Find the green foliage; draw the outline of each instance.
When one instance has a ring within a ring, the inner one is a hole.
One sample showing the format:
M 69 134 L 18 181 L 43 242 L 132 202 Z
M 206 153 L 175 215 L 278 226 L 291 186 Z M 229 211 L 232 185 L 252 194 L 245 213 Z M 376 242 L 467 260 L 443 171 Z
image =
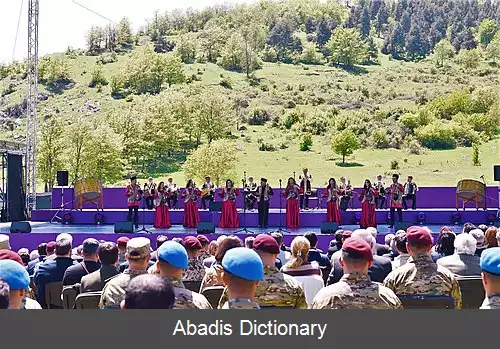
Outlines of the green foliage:
M 293 125 L 303 118 L 304 120 L 306 116 L 304 112 L 300 110 L 295 110 L 288 112 L 285 117 L 285 120 L 283 124 L 286 129 L 291 129 Z
M 268 111 L 268 110 L 261 108 L 257 108 L 250 111 L 248 116 L 247 121 L 249 125 L 263 125 L 267 122 L 271 120 L 271 115 Z
M 111 95 L 113 96 L 117 96 L 121 94 L 123 86 L 123 80 L 121 75 L 120 74 L 116 74 L 111 77 L 110 81 Z
M 482 21 L 478 29 L 478 33 L 479 41 L 483 48 L 485 48 L 488 46 L 498 30 L 498 25 L 496 21 L 492 19 L 487 18 Z
M 228 89 L 232 89 L 232 82 L 230 78 L 226 76 L 220 79 L 219 85 L 223 87 Z
M 456 142 L 454 138 L 454 134 L 453 130 L 450 126 L 439 121 L 435 121 L 430 124 L 422 127 L 419 127 L 416 131 L 416 136 L 419 141 L 426 147 L 430 149 L 451 149 L 456 147 Z
M 130 48 L 133 44 L 134 42 L 133 33 L 132 31 L 130 22 L 127 18 L 123 18 L 118 24 L 117 29 L 117 41 L 119 45 L 120 45 L 122 49 L 126 49 Z
M 63 137 L 63 126 L 60 118 L 50 117 L 41 123 L 38 141 L 37 156 L 37 174 L 50 191 L 55 183 L 56 173 L 59 170 L 63 170 L 63 152 L 64 148 Z
M 480 157 L 479 147 L 477 144 L 473 144 L 473 148 L 472 161 L 473 166 L 481 166 Z
M 300 62 L 306 64 L 322 64 L 323 62 L 323 58 L 321 54 L 316 51 L 316 46 L 313 44 L 306 44 L 299 59 Z
M 444 66 L 445 61 L 449 59 L 453 58 L 454 54 L 455 54 L 455 50 L 451 43 L 447 39 L 443 39 L 437 43 L 434 48 L 434 53 L 436 64 L 439 68 L 440 67 Z
M 342 156 L 342 163 L 345 163 L 345 157 L 351 155 L 356 150 L 360 147 L 360 145 L 357 137 L 351 129 L 346 129 L 340 133 L 334 136 L 332 144 L 332 148 L 333 152 Z
M 298 123 L 299 130 L 304 133 L 309 133 L 313 135 L 324 135 L 327 131 L 329 127 L 330 123 L 328 117 L 323 111 L 317 110 L 318 111 L 310 112 L 306 113 L 305 110 L 300 117 L 300 123 Z
M 384 129 L 374 129 L 371 135 L 371 140 L 373 147 L 381 149 L 390 147 L 390 143 L 388 138 L 387 131 Z
M 300 151 L 310 151 L 313 144 L 312 135 L 309 133 L 305 133 L 302 138 L 302 140 L 300 144 Z
M 196 37 L 193 33 L 190 33 L 179 36 L 174 51 L 180 58 L 183 63 L 187 64 L 194 63 L 196 58 L 197 44 Z
M 272 152 L 277 150 L 275 146 L 271 144 L 263 142 L 262 141 L 259 145 L 259 151 L 261 151 Z
M 1 80 L 7 77 L 10 73 L 9 65 L 8 67 L 6 64 L 0 63 L 0 80 Z
M 99 56 L 96 61 L 96 63 L 105 65 L 106 64 L 113 63 L 118 61 L 117 54 L 114 52 L 109 53 L 108 51 L 108 53 L 104 53 Z
M 357 30 L 353 28 L 340 28 L 335 29 L 330 39 L 326 45 L 329 53 L 329 60 L 334 63 L 343 65 L 350 66 L 363 61 L 367 55 L 367 48 L 361 37 L 361 36 Z
M 39 81 L 43 83 L 48 85 L 57 83 L 62 82 L 66 82 L 70 80 L 69 66 L 67 60 L 64 58 L 54 57 L 50 57 L 46 56 L 40 60 L 39 65 L 38 71 L 39 75 Z
M 390 169 L 393 170 L 399 170 L 400 166 L 399 168 L 399 161 L 397 160 L 391 160 Z
M 498 31 L 495 35 L 492 40 L 489 44 L 486 51 L 486 54 L 489 60 L 498 63 L 500 62 L 500 31 Z
M 89 84 L 89 87 L 94 88 L 92 87 L 100 86 L 104 86 L 108 85 L 108 82 L 106 78 L 103 73 L 102 64 L 96 64 L 93 71 L 92 72 L 91 76 L 91 80 Z
M 459 52 L 458 58 L 458 62 L 465 68 L 471 70 L 469 69 L 474 69 L 478 67 L 482 59 L 481 52 L 477 49 L 472 49 L 470 50 L 463 50 Z

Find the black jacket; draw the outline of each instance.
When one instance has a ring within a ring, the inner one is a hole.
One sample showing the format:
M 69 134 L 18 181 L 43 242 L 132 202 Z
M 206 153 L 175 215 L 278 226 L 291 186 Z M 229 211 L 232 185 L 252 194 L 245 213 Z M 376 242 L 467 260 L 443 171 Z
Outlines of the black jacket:
M 372 281 L 377 282 L 383 282 L 386 277 L 392 270 L 392 264 L 389 258 L 373 255 L 373 262 L 368 272 L 369 275 Z M 340 280 L 344 273 L 342 266 L 340 264 L 340 256 L 341 256 L 340 252 L 333 255 L 333 268 L 330 273 L 328 277 L 327 284 L 328 285 L 338 282 Z

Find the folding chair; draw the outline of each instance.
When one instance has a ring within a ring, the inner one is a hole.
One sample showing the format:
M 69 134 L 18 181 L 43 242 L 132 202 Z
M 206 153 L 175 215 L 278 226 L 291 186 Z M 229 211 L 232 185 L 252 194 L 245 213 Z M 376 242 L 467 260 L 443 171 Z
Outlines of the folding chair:
M 479 309 L 484 301 L 485 296 L 485 292 L 483 287 L 482 280 L 481 276 L 457 276 L 456 278 L 460 286 L 462 297 L 462 309 Z
M 201 285 L 201 281 L 183 281 L 183 283 L 186 289 L 191 290 L 191 291 L 199 293 Z
M 47 308 L 48 309 L 63 309 L 62 292 L 62 282 L 55 282 L 53 283 L 49 283 L 45 285 L 45 300 Z
M 399 298 L 402 303 L 404 309 L 455 309 L 455 302 L 453 298 L 449 296 L 441 295 L 400 295 Z
M 96 291 L 98 292 L 94 292 L 82 293 L 77 296 L 75 302 L 76 309 L 99 309 L 99 304 L 102 292 L 100 291 Z
M 224 290 L 224 286 L 214 286 L 212 287 L 208 287 L 203 290 L 202 295 L 205 296 L 211 305 L 213 309 L 217 309 L 220 300 Z
M 64 286 L 62 292 L 63 308 L 66 309 L 74 309 L 75 303 L 76 298 L 79 293 L 80 288 L 80 284 L 77 284 L 69 286 Z

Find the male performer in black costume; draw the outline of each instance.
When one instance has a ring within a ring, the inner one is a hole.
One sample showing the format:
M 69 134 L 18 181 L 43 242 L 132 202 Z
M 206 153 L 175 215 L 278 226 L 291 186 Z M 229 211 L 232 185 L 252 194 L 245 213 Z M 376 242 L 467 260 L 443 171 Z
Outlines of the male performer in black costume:
M 309 174 L 307 168 L 303 168 L 303 174 L 299 175 L 300 185 L 300 209 L 308 209 L 309 201 L 309 196 L 311 196 L 311 192 L 312 188 L 311 186 L 312 182 L 312 175 Z
M 257 196 L 258 210 L 259 224 L 259 228 L 267 228 L 268 222 L 269 209 L 269 205 L 270 197 L 274 194 L 272 188 L 268 184 L 266 178 L 261 178 L 261 182 L 259 187 L 258 187 L 256 192 Z

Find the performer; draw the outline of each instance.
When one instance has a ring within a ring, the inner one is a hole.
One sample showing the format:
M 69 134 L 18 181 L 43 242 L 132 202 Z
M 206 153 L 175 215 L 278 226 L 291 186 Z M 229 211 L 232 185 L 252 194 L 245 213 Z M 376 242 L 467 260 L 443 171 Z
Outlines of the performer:
M 312 180 L 312 175 L 309 174 L 307 168 L 303 168 L 303 174 L 299 175 L 300 185 L 300 209 L 308 209 L 309 201 L 309 197 L 311 196 L 312 186 L 311 188 Z
M 127 198 L 128 213 L 127 220 L 134 223 L 136 228 L 140 227 L 139 226 L 138 221 L 138 214 L 139 204 L 142 197 L 143 192 L 140 187 L 137 183 L 137 177 L 134 176 L 130 178 L 130 184 L 126 187 L 125 194 Z
M 175 183 L 174 184 L 173 179 L 174 178 L 170 177 L 167 180 L 166 191 L 167 189 L 167 202 L 169 209 L 176 209 L 177 207 L 177 203 L 178 199 L 179 189 Z
M 169 213 L 169 209 L 167 203 L 167 191 L 163 181 L 159 183 L 154 196 L 154 201 L 156 209 L 155 208 L 154 228 L 160 228 L 167 229 L 171 227 L 171 222 Z
M 196 228 L 200 221 L 200 217 L 198 208 L 197 203 L 198 197 L 201 193 L 195 186 L 193 180 L 189 179 L 186 185 L 186 187 L 182 195 L 184 199 L 184 227 L 189 228 Z
M 239 227 L 239 220 L 236 205 L 236 198 L 240 193 L 239 189 L 234 187 L 234 185 L 232 181 L 228 179 L 226 182 L 226 186 L 223 188 L 222 192 L 219 193 L 219 197 L 223 199 L 222 210 L 220 222 L 219 226 L 222 228 L 235 228 Z
M 344 211 L 346 211 L 349 205 L 349 203 L 353 196 L 353 189 L 350 183 L 350 180 L 346 182 L 345 176 L 340 178 L 341 183 L 340 183 L 339 187 L 341 194 L 340 209 Z
M 375 202 L 376 204 L 376 208 L 381 209 L 382 209 L 386 201 L 385 183 L 382 180 L 382 176 L 378 174 L 377 178 L 377 182 L 374 186 L 375 190 L 377 190 L 379 194 L 377 198 L 376 196 Z
M 259 228 L 267 228 L 268 225 L 269 207 L 270 196 L 274 195 L 272 188 L 268 184 L 266 178 L 261 178 L 261 181 L 260 185 L 257 189 L 256 195 L 257 195 L 258 212 L 259 222 Z
M 375 207 L 376 197 L 378 196 L 378 192 L 372 185 L 369 179 L 366 179 L 361 193 L 359 194 L 359 198 L 362 202 L 362 211 L 360 223 L 360 227 L 364 229 L 370 227 L 376 227 L 376 216 Z
M 202 186 L 201 188 L 201 192 L 202 200 L 201 198 L 202 204 L 202 209 L 207 209 L 207 205 L 206 203 L 207 201 L 212 202 L 214 202 L 214 197 L 216 186 L 211 180 L 210 176 L 206 176 L 205 178 L 205 182 Z
M 245 209 L 249 210 L 253 210 L 257 199 L 256 193 L 257 191 L 257 183 L 254 182 L 254 178 L 251 176 L 248 177 L 248 182 L 246 183 L 244 187 L 245 197 Z
M 395 212 L 397 209 L 399 221 L 402 222 L 402 197 L 404 192 L 404 188 L 402 184 L 398 183 L 399 178 L 399 174 L 393 174 L 392 179 L 393 182 L 386 192 L 390 195 L 390 211 L 391 225 L 388 227 L 391 228 L 394 226 L 395 218 Z
M 330 178 L 327 186 L 326 191 L 323 196 L 327 197 L 327 222 L 336 222 L 341 226 L 341 217 L 339 205 L 341 191 L 338 187 L 334 178 Z
M 294 178 L 290 177 L 288 180 L 287 186 L 285 190 L 284 195 L 286 199 L 286 228 L 298 228 L 300 225 L 300 214 L 298 202 L 299 192 L 299 187 L 297 186 Z
M 149 177 L 147 182 L 144 185 L 144 190 L 143 188 L 144 193 L 143 197 L 145 198 L 146 208 L 151 211 L 154 207 L 154 198 L 156 186 L 152 177 Z
M 408 176 L 407 181 L 404 186 L 403 205 L 405 210 L 406 210 L 408 209 L 407 205 L 406 200 L 411 200 L 412 202 L 412 210 L 416 210 L 416 192 L 418 191 L 418 187 L 414 181 L 413 183 L 413 178 L 412 176 Z

